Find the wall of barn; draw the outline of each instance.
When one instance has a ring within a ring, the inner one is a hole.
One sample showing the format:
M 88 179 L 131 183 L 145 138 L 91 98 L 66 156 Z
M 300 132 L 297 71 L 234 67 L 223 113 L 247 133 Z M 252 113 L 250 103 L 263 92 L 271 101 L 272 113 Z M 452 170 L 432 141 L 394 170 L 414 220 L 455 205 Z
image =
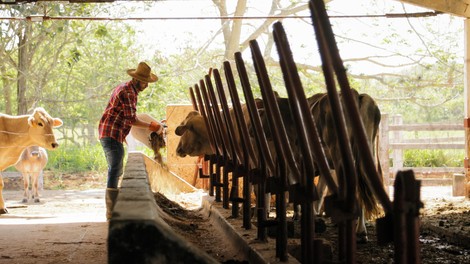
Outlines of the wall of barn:
M 167 105 L 166 109 L 167 131 L 167 162 L 169 170 L 182 178 L 192 185 L 198 188 L 204 188 L 202 180 L 198 178 L 198 174 L 196 174 L 196 166 L 198 158 L 196 157 L 189 157 L 181 158 L 176 155 L 176 150 L 180 137 L 175 134 L 175 130 L 178 125 L 184 120 L 189 112 L 194 109 L 192 105 Z

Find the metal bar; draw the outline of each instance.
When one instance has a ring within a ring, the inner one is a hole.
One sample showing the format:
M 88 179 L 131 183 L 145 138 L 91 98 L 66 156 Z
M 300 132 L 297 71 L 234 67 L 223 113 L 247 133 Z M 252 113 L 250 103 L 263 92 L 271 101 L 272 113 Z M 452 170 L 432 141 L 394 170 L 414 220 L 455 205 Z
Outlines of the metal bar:
M 224 117 L 225 131 L 227 131 L 228 138 L 227 138 L 230 144 L 231 149 L 231 158 L 236 165 L 237 161 L 239 164 L 244 163 L 242 159 L 243 155 L 240 144 L 238 140 L 239 136 L 236 131 L 232 120 L 231 111 L 228 106 L 221 78 L 218 70 L 214 68 L 213 72 L 218 96 L 219 96 L 219 102 L 222 109 L 222 113 Z
M 300 172 L 297 165 L 300 164 L 300 161 L 295 161 L 292 154 L 293 153 L 290 141 L 287 136 L 286 130 L 282 120 L 280 112 L 267 72 L 265 64 L 256 40 L 251 40 L 250 46 L 256 72 L 264 101 L 266 112 L 265 117 L 267 118 L 269 127 L 274 136 L 274 145 L 276 150 L 277 160 L 279 168 L 278 175 L 278 182 L 280 187 L 277 194 L 277 207 L 278 231 L 276 238 L 276 246 L 277 256 L 282 261 L 287 261 L 287 231 L 286 208 L 285 193 L 288 183 L 292 184 L 296 184 L 300 182 Z M 288 175 L 287 167 L 291 172 L 289 180 L 287 179 Z
M 244 142 L 243 148 L 246 153 L 244 153 L 244 161 L 247 165 L 247 167 L 254 167 L 258 162 L 258 158 L 255 154 L 251 139 L 250 138 L 248 129 L 247 125 L 250 121 L 248 115 L 246 120 L 245 118 L 245 114 L 240 103 L 240 99 L 238 95 L 236 86 L 231 67 L 230 62 L 226 61 L 224 63 L 224 69 L 229 92 L 231 97 L 232 105 L 238 119 L 236 119 L 240 135 Z M 250 166 L 248 166 L 248 162 L 252 162 Z
M 272 156 L 268 146 L 266 137 L 263 131 L 260 118 L 258 113 L 253 94 L 251 88 L 246 70 L 243 59 L 240 52 L 237 52 L 234 54 L 240 79 L 244 93 L 247 108 L 250 114 L 250 118 L 254 129 L 256 142 L 257 143 L 258 151 L 261 155 L 264 162 L 267 168 L 271 173 L 275 173 L 275 168 Z
M 258 228 L 257 238 L 262 241 L 267 241 L 267 229 L 263 225 L 267 220 L 267 215 L 265 206 L 266 204 L 265 200 L 266 182 L 267 177 L 275 172 L 275 168 L 270 151 L 268 147 L 266 138 L 262 128 L 260 119 L 255 102 L 248 77 L 243 59 L 240 52 L 236 52 L 234 55 L 240 79 L 244 93 L 247 108 L 250 116 L 251 124 L 254 130 L 257 149 L 258 153 L 262 156 L 259 159 L 259 170 L 253 174 L 258 191 L 257 204 L 258 210 L 257 212 Z
M 200 109 L 199 112 L 203 117 L 205 124 L 209 134 L 209 139 L 213 153 L 217 154 L 218 153 L 216 136 L 213 128 L 209 120 L 209 118 L 206 110 L 203 103 L 201 95 L 201 92 L 198 85 L 196 84 L 195 83 L 196 96 L 197 100 L 196 100 L 198 105 L 199 105 L 198 109 Z
M 189 87 L 189 92 L 191 100 L 193 107 L 193 108 L 195 111 L 199 111 L 197 103 L 195 97 L 194 92 L 192 87 Z
M 318 198 L 313 182 L 313 178 L 315 175 L 315 162 L 313 157 L 314 149 L 311 142 L 312 138 L 316 140 L 321 151 L 318 135 L 316 132 L 314 124 L 310 114 L 302 114 L 311 112 L 304 94 L 295 90 L 293 83 L 295 76 L 292 75 L 293 71 L 297 71 L 295 64 L 291 66 L 292 55 L 282 26 L 279 22 L 274 25 L 273 31 L 274 39 L 278 52 L 283 76 L 287 91 L 292 113 L 295 121 L 299 138 L 300 149 L 304 157 L 303 162 L 305 173 L 301 179 L 300 185 L 303 195 L 309 197 L 302 200 L 301 226 L 302 234 L 301 241 L 302 263 L 313 263 L 315 254 L 314 241 L 314 219 L 312 201 Z M 323 160 L 320 156 L 316 156 L 320 162 L 325 162 L 324 166 L 328 167 L 325 158 L 324 153 L 322 153 Z M 301 83 L 297 83 L 297 88 L 302 89 Z M 313 129 L 313 138 L 310 133 Z
M 235 114 L 240 137 L 242 142 L 243 156 L 243 163 L 246 169 L 246 173 L 247 173 L 243 179 L 243 227 L 246 229 L 251 229 L 251 191 L 252 186 L 250 180 L 252 168 L 253 170 L 258 163 L 258 159 L 254 153 L 252 142 L 250 138 L 247 125 L 249 121 L 249 117 L 245 118 L 244 114 L 237 91 L 230 63 L 231 62 L 225 61 L 223 65 L 229 92 L 231 97 L 232 107 Z
M 222 82 L 221 77 L 218 70 L 214 68 L 213 73 L 220 104 L 222 108 L 222 112 L 225 120 L 225 127 L 229 137 L 228 137 L 231 148 L 231 160 L 233 168 L 232 173 L 232 184 L 229 197 L 232 202 L 232 217 L 237 218 L 239 215 L 239 195 L 238 190 L 239 186 L 239 182 L 238 178 L 245 172 L 242 167 L 243 167 L 243 155 L 240 144 L 240 137 L 234 127 L 232 119 L 232 114 L 228 106 Z
M 213 112 L 218 130 L 221 136 L 224 148 L 224 165 L 222 187 L 223 191 L 222 194 L 223 198 L 222 200 L 223 204 L 223 208 L 228 209 L 229 207 L 229 189 L 228 174 L 233 171 L 233 161 L 237 158 L 232 156 L 233 151 L 226 127 L 224 124 L 216 97 L 215 93 L 210 76 L 206 74 L 205 81 L 208 92 L 212 105 Z
M 292 173 L 288 183 L 293 184 L 297 184 L 300 180 L 300 171 L 298 167 L 299 161 L 295 160 L 292 154 L 293 153 L 290 140 L 287 136 L 287 132 L 282 120 L 280 111 L 268 75 L 262 55 L 256 40 L 252 40 L 250 43 L 250 47 L 253 58 L 255 68 L 264 101 L 265 101 L 265 106 L 267 113 L 266 117 L 268 121 L 268 125 L 274 136 L 275 146 L 278 162 L 283 163 L 283 166 L 290 169 Z
M 325 37 L 324 42 L 319 42 L 326 50 L 325 54 L 331 55 L 331 59 L 335 73 L 342 92 L 347 112 L 348 112 L 352 122 L 353 133 L 359 145 L 366 146 L 368 145 L 363 124 L 361 119 L 353 97 L 351 91 L 345 68 L 344 68 L 329 20 L 326 10 L 324 2 L 317 0 L 310 0 L 310 7 L 312 14 L 312 20 L 316 26 L 314 27 L 322 30 L 316 34 Z M 370 148 L 364 148 L 361 152 L 361 159 L 364 163 L 368 182 L 371 184 L 372 190 L 381 203 L 386 213 L 391 212 L 392 210 L 392 204 L 384 188 L 376 168 Z
M 200 79 L 200 88 L 206 110 L 207 118 L 208 116 L 209 123 L 212 128 L 213 133 L 216 140 L 217 150 L 217 155 L 215 159 L 216 171 L 215 176 L 212 183 L 215 187 L 215 201 L 221 202 L 221 177 L 220 173 L 221 167 L 224 163 L 224 154 L 226 150 L 222 141 L 214 116 L 213 109 L 210 104 L 204 81 Z

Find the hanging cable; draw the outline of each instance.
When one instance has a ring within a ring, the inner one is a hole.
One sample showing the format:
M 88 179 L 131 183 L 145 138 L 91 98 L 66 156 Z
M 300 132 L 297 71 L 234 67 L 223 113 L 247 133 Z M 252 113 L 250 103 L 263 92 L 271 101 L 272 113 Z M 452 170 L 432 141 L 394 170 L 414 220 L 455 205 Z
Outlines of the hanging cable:
M 34 16 L 20 17 L 0 17 L 0 20 L 28 20 L 34 22 L 41 22 L 45 20 L 99 20 L 108 21 L 145 20 L 244 20 L 279 19 L 310 19 L 310 16 L 295 15 L 283 16 L 202 16 L 168 17 L 161 16 L 153 17 L 118 17 L 120 18 L 112 17 L 89 17 L 67 16 L 57 16 L 35 15 Z M 444 13 L 437 11 L 430 12 L 404 13 L 391 13 L 380 15 L 346 15 L 330 16 L 331 19 L 360 18 L 412 18 L 436 16 Z

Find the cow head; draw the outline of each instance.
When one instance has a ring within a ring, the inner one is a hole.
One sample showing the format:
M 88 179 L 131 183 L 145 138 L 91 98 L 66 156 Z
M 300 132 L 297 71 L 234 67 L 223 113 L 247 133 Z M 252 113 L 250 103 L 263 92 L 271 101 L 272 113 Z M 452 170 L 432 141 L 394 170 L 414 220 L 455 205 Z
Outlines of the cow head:
M 28 117 L 29 132 L 31 139 L 34 143 L 36 145 L 43 147 L 47 149 L 56 149 L 59 145 L 57 142 L 53 133 L 53 127 L 60 127 L 63 123 L 61 119 L 51 117 L 43 108 L 39 107 L 34 110 L 34 112 Z
M 175 134 L 181 137 L 176 150 L 178 156 L 183 157 L 188 156 L 199 156 L 207 154 L 213 154 L 210 144 L 208 131 L 204 120 L 202 116 L 196 111 L 191 111 L 187 116 L 175 130 Z

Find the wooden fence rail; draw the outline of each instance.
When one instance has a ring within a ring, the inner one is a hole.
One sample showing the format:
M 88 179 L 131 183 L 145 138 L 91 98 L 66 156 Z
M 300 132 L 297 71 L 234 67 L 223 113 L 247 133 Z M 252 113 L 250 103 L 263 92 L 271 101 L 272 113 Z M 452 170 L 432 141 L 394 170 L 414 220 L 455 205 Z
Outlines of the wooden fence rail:
M 396 174 L 398 170 L 411 169 L 403 167 L 404 160 L 403 155 L 403 150 L 408 149 L 465 149 L 465 137 L 463 124 L 436 123 L 422 124 L 404 124 L 401 115 L 390 116 L 383 113 L 380 128 L 380 141 L 379 151 L 380 159 L 384 173 L 385 181 L 391 184 L 391 182 L 387 179 Z M 458 131 L 462 133 L 462 136 L 451 135 L 447 136 L 419 138 L 413 139 L 407 139 L 403 138 L 405 132 L 411 132 L 413 131 Z M 465 168 L 455 167 L 441 167 L 435 168 L 427 167 L 425 168 L 422 167 L 418 168 L 410 168 L 418 171 L 435 172 L 437 173 L 442 171 L 451 172 L 463 172 Z M 393 165 L 390 168 L 390 159 Z

